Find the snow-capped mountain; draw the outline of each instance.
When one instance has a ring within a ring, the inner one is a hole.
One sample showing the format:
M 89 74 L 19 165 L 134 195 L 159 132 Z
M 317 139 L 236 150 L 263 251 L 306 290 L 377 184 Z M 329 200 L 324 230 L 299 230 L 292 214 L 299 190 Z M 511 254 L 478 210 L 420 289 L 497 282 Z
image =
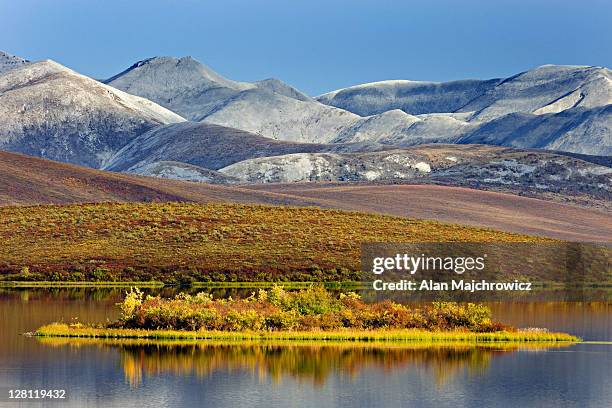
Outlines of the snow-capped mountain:
M 0 74 L 0 149 L 108 170 L 166 178 L 215 183 L 245 183 L 311 181 L 422 182 L 540 193 L 580 195 L 609 201 L 612 183 L 609 161 L 577 157 L 532 148 L 555 150 L 593 155 L 612 155 L 612 94 L 610 69 L 594 67 L 545 66 L 505 79 L 455 81 L 447 83 L 388 81 L 361 85 L 312 98 L 278 80 L 271 79 L 250 83 L 228 80 L 192 58 L 159 57 L 142 61 L 103 83 L 77 73 L 52 61 L 30 62 L 1 53 L 0 60 L 11 68 Z M 511 146 L 518 149 L 485 146 L 481 144 Z
M 302 101 L 311 101 L 312 98 L 283 82 L 275 78 L 271 78 L 259 81 L 254 83 L 258 89 L 263 89 L 268 90 L 277 94 L 283 95 L 288 97 Z
M 275 139 L 303 142 L 327 142 L 334 138 L 340 131 L 360 118 L 357 115 L 319 103 L 278 80 L 270 79 L 254 83 L 237 82 L 226 79 L 209 68 L 190 57 L 177 58 L 165 57 L 157 57 L 136 63 L 127 70 L 106 81 L 107 84 L 130 93 L 147 98 L 178 113 L 191 121 L 202 121 L 232 127 Z
M 161 57 L 139 62 L 126 71 L 110 79 L 107 83 L 124 90 L 150 99 L 194 121 L 202 121 L 243 130 L 265 137 L 292 142 L 321 143 L 372 142 L 397 146 L 410 146 L 427 143 L 484 143 L 522 147 L 556 149 L 592 154 L 610 154 L 611 147 L 609 111 L 604 107 L 612 102 L 611 70 L 598 67 L 568 66 L 544 66 L 504 79 L 468 80 L 439 83 L 400 80 L 369 83 L 335 91 L 313 99 L 277 80 L 268 80 L 252 83 L 236 82 L 225 78 L 190 57 L 180 58 Z
M 432 113 L 441 113 L 454 112 L 459 110 L 474 99 L 482 95 L 500 83 L 502 79 L 493 79 L 491 80 L 464 80 L 441 83 L 421 81 L 403 80 L 389 80 L 363 84 L 341 89 L 318 96 L 316 99 L 322 103 L 344 109 L 363 116 L 370 116 L 391 110 L 398 109 L 413 115 Z
M 604 106 L 612 103 L 612 72 L 608 68 L 585 66 L 567 66 L 545 65 L 506 79 L 457 111 L 474 113 L 471 120 L 485 121 L 512 113 L 525 113 L 538 114 L 558 113 L 573 108 L 590 108 Z
M 184 121 L 182 117 L 150 101 L 118 90 L 75 72 L 53 61 L 47 60 L 23 65 L 0 75 L 0 149 L 98 168 L 116 151 L 134 137 L 156 126 Z
M 399 109 L 414 115 L 429 113 L 468 113 L 467 119 L 474 121 L 484 121 L 512 113 L 528 113 L 537 114 L 556 113 L 575 107 L 589 108 L 606 105 L 612 103 L 612 71 L 603 67 L 546 65 L 503 79 L 494 79 L 483 81 L 469 80 L 440 83 L 397 80 L 369 83 L 342 89 L 319 96 L 316 99 L 323 103 L 341 108 L 363 116 L 373 115 L 390 110 Z
M 21 66 L 28 63 L 28 61 L 20 57 L 15 56 L 2 51 L 0 51 L 0 74 L 1 74 L 10 70 Z
M 190 57 L 177 58 L 171 57 L 154 57 L 136 63 L 124 71 L 105 81 L 106 84 L 134 95 L 137 95 L 155 102 L 167 108 L 189 120 L 197 121 L 216 107 L 219 103 L 235 96 L 241 91 L 254 88 L 253 84 L 232 81 L 224 78 L 208 67 Z
M 453 142 L 463 135 L 470 126 L 460 119 L 446 115 L 431 115 L 417 117 L 396 111 L 365 117 L 320 103 L 278 80 L 270 79 L 253 83 L 245 83 L 228 80 L 190 57 L 179 58 L 157 57 L 136 63 L 127 70 L 106 81 L 106 83 L 123 90 L 152 100 L 194 121 L 202 121 L 239 129 L 273 139 L 295 142 L 318 143 L 338 143 L 372 141 L 406 146 L 430 142 Z
M 426 113 L 452 117 L 456 122 L 437 123 L 434 128 L 424 128 L 420 134 L 413 129 L 406 131 L 408 135 L 400 145 L 408 145 L 437 141 L 457 143 L 484 143 L 496 145 L 561 150 L 580 153 L 606 155 L 612 154 L 612 119 L 610 107 L 612 103 L 612 71 L 603 67 L 546 65 L 505 79 L 495 79 L 487 81 L 457 81 L 445 83 L 431 83 L 408 81 L 387 81 L 365 84 L 343 89 L 316 97 L 320 102 L 348 110 L 363 115 L 372 115 L 398 109 L 422 119 Z M 441 140 L 432 137 L 442 133 L 450 136 Z M 387 138 L 376 140 L 384 144 Z M 416 121 L 414 126 L 423 126 Z

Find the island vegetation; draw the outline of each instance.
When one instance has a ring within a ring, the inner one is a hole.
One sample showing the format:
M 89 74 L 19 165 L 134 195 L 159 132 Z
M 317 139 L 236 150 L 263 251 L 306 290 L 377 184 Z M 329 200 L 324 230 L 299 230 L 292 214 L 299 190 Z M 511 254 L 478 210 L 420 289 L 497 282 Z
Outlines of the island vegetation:
M 578 341 L 576 337 L 561 333 L 553 333 L 540 329 L 520 330 L 493 320 L 490 309 L 485 305 L 469 303 L 437 302 L 414 308 L 390 301 L 366 304 L 356 293 L 334 293 L 317 284 L 305 290 L 287 291 L 278 285 L 268 290 L 261 289 L 246 299 L 215 299 L 203 292 L 193 295 L 182 293 L 167 299 L 156 296 L 146 296 L 138 289 L 131 289 L 119 305 L 122 314 L 116 321 L 97 326 L 79 324 L 54 323 L 42 327 L 32 334 L 39 336 L 66 337 L 164 339 L 275 340 L 373 341 L 476 342 Z

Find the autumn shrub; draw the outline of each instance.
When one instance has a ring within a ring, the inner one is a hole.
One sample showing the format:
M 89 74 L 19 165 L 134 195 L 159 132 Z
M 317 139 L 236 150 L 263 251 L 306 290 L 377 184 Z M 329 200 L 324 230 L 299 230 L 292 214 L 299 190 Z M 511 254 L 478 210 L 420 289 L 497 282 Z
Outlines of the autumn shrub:
M 468 329 L 472 331 L 490 331 L 492 323 L 490 310 L 487 306 L 480 304 L 468 303 L 464 305 L 453 302 L 434 302 L 431 307 L 425 310 L 425 316 L 428 323 L 436 326 L 440 329 L 447 329 L 460 327 Z
M 437 302 L 427 306 L 412 308 L 390 301 L 367 304 L 355 293 L 337 295 L 319 285 L 303 290 L 290 292 L 277 285 L 268 290 L 261 290 L 244 299 L 214 299 L 210 294 L 200 293 L 193 295 L 182 293 L 171 299 L 146 296 L 137 289 L 129 290 L 120 305 L 121 317 L 111 327 L 126 328 L 191 330 L 219 330 L 232 332 L 245 331 L 279 331 L 352 329 L 369 330 L 396 329 L 461 330 L 479 332 L 491 332 L 511 329 L 492 320 L 489 308 L 483 305 L 468 303 Z
M 266 329 L 271 330 L 295 330 L 299 328 L 301 323 L 299 314 L 294 311 L 280 311 L 270 313 L 265 319 L 264 324 Z
M 322 286 L 316 285 L 307 290 L 288 292 L 283 289 L 279 286 L 274 286 L 269 292 L 267 299 L 270 303 L 285 311 L 294 311 L 301 315 L 317 315 L 332 312 L 339 312 L 341 307 L 341 302 Z

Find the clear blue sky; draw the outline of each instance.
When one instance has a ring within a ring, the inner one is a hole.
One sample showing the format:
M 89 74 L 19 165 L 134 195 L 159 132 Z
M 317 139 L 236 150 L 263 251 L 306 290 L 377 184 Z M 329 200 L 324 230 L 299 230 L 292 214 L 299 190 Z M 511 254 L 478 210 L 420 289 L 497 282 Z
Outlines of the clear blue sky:
M 229 78 L 248 81 L 273 77 L 279 78 L 310 94 L 315 94 L 359 83 L 388 79 L 443 80 L 507 76 L 545 63 L 612 66 L 612 0 L 443 0 L 415 1 L 385 0 L 372 1 L 350 0 L 223 0 L 219 1 L 141 0 L 0 0 L 0 49 L 33 60 L 51 58 L 80 72 L 98 78 L 106 78 L 126 68 L 135 61 L 157 55 L 192 56 Z

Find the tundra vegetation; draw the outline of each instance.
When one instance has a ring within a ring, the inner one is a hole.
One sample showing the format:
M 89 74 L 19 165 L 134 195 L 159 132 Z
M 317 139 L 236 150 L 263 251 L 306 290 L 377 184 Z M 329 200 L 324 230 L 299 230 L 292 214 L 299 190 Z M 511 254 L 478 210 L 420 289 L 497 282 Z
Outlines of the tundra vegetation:
M 301 207 L 228 204 L 160 203 L 104 203 L 62 206 L 0 207 L 0 278 L 4 281 L 22 281 L 83 282 L 156 281 L 171 284 L 189 284 L 194 282 L 357 281 L 361 279 L 359 270 L 360 246 L 361 242 L 451 242 L 540 242 L 549 240 L 486 229 L 389 216 Z
M 417 341 L 577 341 L 575 337 L 560 333 L 550 333 L 545 330 L 519 330 L 492 320 L 490 309 L 484 305 L 469 303 L 435 302 L 429 305 L 412 308 L 390 301 L 367 304 L 355 293 L 337 294 L 317 285 L 301 291 L 286 291 L 279 286 L 257 292 L 244 299 L 214 299 L 209 294 L 201 293 L 190 295 L 183 293 L 168 299 L 144 295 L 139 289 L 131 289 L 120 304 L 121 314 L 117 321 L 100 326 L 69 325 L 57 323 L 41 327 L 35 334 L 41 336 L 118 338 L 261 339 L 277 339 L 298 340 L 302 339 L 372 341 L 412 340 Z

